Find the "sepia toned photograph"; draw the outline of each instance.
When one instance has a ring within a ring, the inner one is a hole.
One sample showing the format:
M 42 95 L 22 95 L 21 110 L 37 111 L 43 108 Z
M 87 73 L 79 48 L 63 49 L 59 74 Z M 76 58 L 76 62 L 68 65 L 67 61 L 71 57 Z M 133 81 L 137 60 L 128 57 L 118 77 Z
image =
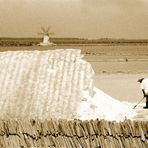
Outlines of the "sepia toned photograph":
M 0 0 L 0 147 L 3 148 L 105 148 L 148 148 L 148 0 Z

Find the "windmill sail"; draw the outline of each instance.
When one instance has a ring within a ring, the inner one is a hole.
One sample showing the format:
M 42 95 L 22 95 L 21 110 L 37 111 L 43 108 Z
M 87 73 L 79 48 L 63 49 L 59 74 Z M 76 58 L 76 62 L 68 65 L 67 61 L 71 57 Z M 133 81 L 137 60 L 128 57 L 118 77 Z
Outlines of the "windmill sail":
M 42 32 L 38 33 L 38 35 L 42 35 L 43 37 L 43 41 L 38 45 L 43 46 L 47 46 L 56 45 L 50 41 L 49 37 L 52 35 L 54 35 L 54 32 L 50 32 L 50 26 L 48 26 L 47 29 L 43 27 L 41 27 Z

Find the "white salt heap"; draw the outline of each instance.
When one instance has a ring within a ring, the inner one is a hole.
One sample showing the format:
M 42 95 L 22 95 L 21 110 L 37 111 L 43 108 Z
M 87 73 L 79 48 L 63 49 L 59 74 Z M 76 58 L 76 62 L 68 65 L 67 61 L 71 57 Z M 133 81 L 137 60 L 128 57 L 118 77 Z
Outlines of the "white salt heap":
M 132 108 L 132 107 L 121 102 L 104 93 L 104 92 L 95 87 L 94 88 L 94 93 L 95 93 L 93 97 L 89 96 L 88 91 L 83 91 L 83 98 L 77 109 L 77 117 L 82 120 L 99 119 L 103 119 L 113 121 L 113 120 L 118 121 L 122 121 L 125 119 L 129 119 L 136 115 L 136 113 Z
M 114 120 L 119 121 L 135 116 L 135 111 L 128 106 L 112 98 L 98 89 L 93 86 L 93 78 L 94 72 L 90 64 L 82 59 L 81 51 L 74 49 L 69 49 L 65 50 L 59 49 L 60 50 L 40 51 L 17 51 L 1 52 L 0 55 L 0 117 L 3 118 L 7 117 L 24 118 L 24 117 L 31 118 L 35 118 L 35 117 L 43 119 L 50 118 L 55 118 L 72 119 L 74 116 L 78 118 L 83 120 L 88 119 L 97 119 L 95 118 L 110 120 Z
M 82 97 L 82 90 L 85 89 L 92 90 L 91 85 L 92 77 L 94 73 L 92 68 L 90 64 L 83 60 L 79 50 L 72 49 L 66 50 L 58 49 L 60 50 L 40 51 L 18 51 L 0 52 L 0 117 L 16 117 L 14 118 L 23 117 L 32 118 L 36 117 L 45 119 L 46 118 L 61 118 L 72 119 L 73 115 L 76 110 L 77 105 L 80 101 Z

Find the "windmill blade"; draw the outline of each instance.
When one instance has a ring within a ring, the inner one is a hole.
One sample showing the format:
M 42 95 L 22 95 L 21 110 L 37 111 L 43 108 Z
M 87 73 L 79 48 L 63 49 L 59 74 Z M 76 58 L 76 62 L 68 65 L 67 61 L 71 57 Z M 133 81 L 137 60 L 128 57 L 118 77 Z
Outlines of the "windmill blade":
M 44 32 L 42 33 L 46 33 L 46 30 L 42 25 L 41 30 Z
M 54 35 L 54 32 L 50 32 L 50 33 L 47 34 L 49 35 Z
M 43 35 L 45 34 L 41 32 L 39 33 L 37 34 L 39 35 Z
M 48 33 L 51 27 L 49 25 L 46 30 L 46 33 Z

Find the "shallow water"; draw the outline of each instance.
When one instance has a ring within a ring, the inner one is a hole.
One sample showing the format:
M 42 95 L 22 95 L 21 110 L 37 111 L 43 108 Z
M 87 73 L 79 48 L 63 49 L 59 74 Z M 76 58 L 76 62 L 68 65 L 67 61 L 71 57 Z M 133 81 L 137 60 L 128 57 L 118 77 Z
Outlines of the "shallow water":
M 110 55 L 119 56 L 148 56 L 148 46 L 146 45 L 114 45 L 110 46 L 112 45 L 58 45 L 56 46 L 30 46 L 12 47 L 0 47 L 0 51 L 17 50 L 43 50 L 60 49 L 70 49 L 68 48 L 81 49 L 83 54 L 84 53 L 95 55 L 96 54 L 101 56 L 105 55 L 112 56 Z

